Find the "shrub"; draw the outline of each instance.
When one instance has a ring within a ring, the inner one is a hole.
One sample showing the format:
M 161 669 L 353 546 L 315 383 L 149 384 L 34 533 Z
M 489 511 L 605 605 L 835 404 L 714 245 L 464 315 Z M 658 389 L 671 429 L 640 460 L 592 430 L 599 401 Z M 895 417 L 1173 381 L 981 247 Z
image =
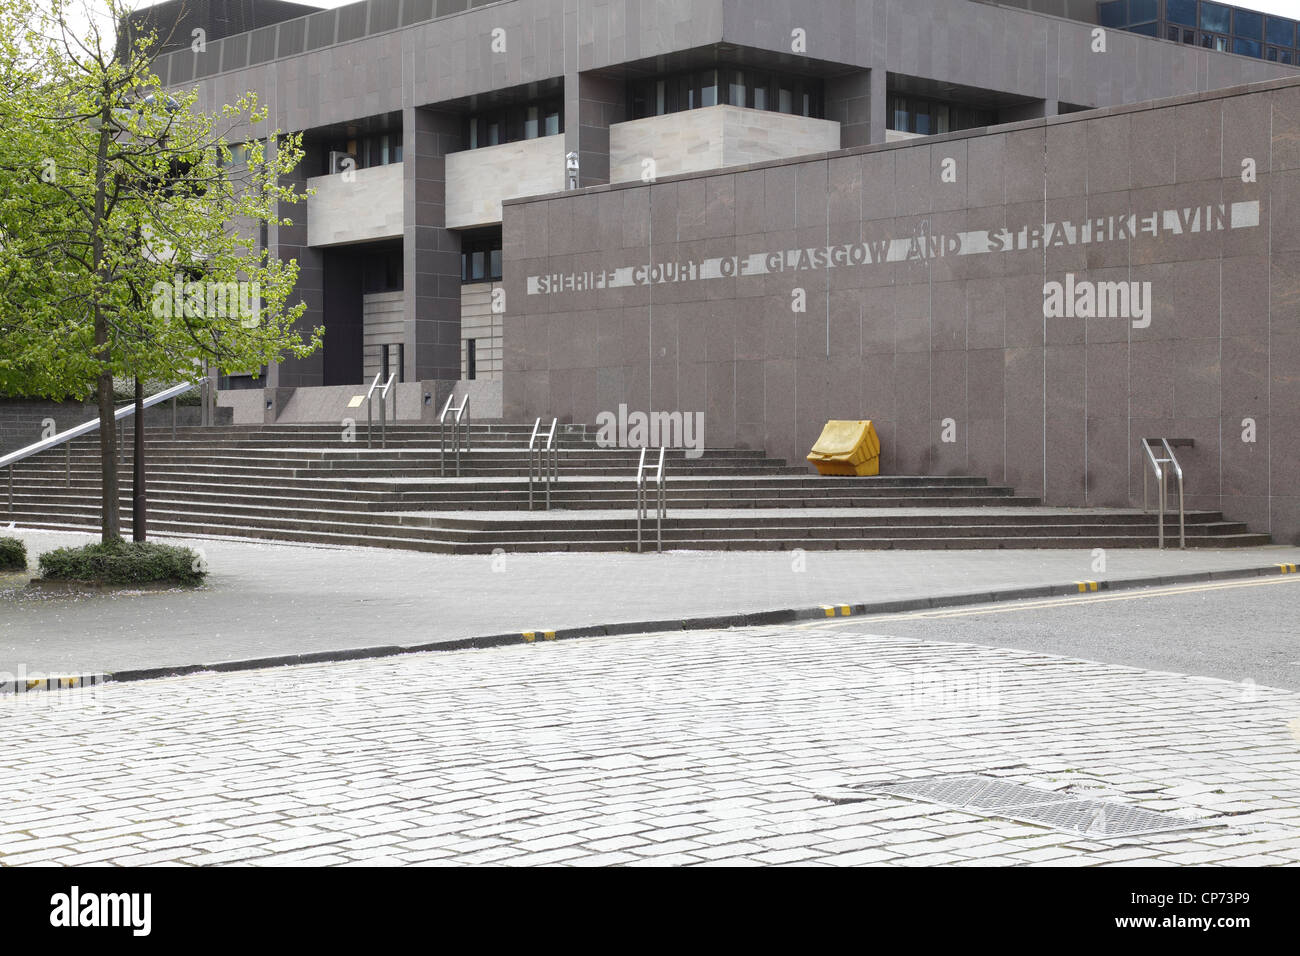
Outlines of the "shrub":
M 198 555 L 190 549 L 146 542 L 140 543 L 119 541 L 106 544 L 99 543 L 77 548 L 66 548 L 49 551 L 40 556 L 39 565 L 43 578 L 50 580 L 66 580 L 102 584 L 122 584 L 171 583 L 189 585 L 201 584 L 206 572 Z
M 17 539 L 0 537 L 0 571 L 22 571 L 27 569 L 27 557 L 26 548 L 23 542 Z

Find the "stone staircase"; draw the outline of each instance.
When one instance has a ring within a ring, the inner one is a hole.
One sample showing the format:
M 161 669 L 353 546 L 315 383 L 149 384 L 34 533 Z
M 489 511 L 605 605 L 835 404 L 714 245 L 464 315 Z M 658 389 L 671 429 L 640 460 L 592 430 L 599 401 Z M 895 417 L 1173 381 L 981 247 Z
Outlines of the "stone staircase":
M 363 426 L 351 442 L 333 425 L 228 426 L 148 429 L 149 533 L 239 537 L 320 544 L 389 547 L 449 553 L 633 549 L 636 541 L 634 476 L 639 450 L 598 448 L 591 426 L 566 426 L 561 434 L 560 481 L 552 488 L 551 511 L 528 510 L 527 445 L 531 425 L 475 424 L 457 477 L 441 476 L 437 426 L 399 422 L 388 427 L 386 447 L 367 448 Z M 979 478 L 920 476 L 831 478 L 748 449 L 718 448 L 690 460 L 680 449 L 667 453 L 668 516 L 662 529 L 665 549 L 1095 548 L 1154 547 L 1158 541 L 1154 517 L 1133 509 L 1056 509 Z M 99 520 L 98 439 L 93 435 L 72 442 L 70 486 L 62 449 L 39 455 L 16 466 L 13 511 L 0 484 L 0 515 L 28 528 L 95 529 Z M 1270 539 L 1214 512 L 1192 512 L 1187 515 L 1188 546 L 1220 547 L 1268 544 Z M 130 459 L 123 467 L 123 528 L 130 527 Z

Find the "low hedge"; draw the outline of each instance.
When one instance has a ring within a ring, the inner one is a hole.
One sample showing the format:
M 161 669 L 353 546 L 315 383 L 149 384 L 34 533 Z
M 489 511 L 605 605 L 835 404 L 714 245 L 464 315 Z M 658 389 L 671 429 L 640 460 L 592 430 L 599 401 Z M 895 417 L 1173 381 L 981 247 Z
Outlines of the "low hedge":
M 24 571 L 27 567 L 27 554 L 25 544 L 17 539 L 0 537 L 0 571 Z
M 39 557 L 39 566 L 44 579 L 120 585 L 159 583 L 194 585 L 202 583 L 206 572 L 199 556 L 190 549 L 146 542 L 142 543 L 118 541 L 106 544 L 101 543 L 75 548 L 64 548 L 46 552 Z

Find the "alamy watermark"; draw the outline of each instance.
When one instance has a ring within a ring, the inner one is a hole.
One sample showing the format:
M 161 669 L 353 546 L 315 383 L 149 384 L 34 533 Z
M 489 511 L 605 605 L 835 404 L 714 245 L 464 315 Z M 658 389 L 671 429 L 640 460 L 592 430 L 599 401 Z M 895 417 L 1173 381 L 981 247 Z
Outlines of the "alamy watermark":
M 601 411 L 596 417 L 597 430 L 596 443 L 599 447 L 612 448 L 669 447 L 686 449 L 685 458 L 700 459 L 704 450 L 704 416 L 702 412 L 659 411 L 651 412 L 635 411 L 629 412 L 627 404 L 620 404 L 617 411 Z
M 1133 328 L 1142 329 L 1150 327 L 1152 312 L 1152 282 L 1121 281 L 1101 282 L 1077 279 L 1073 273 L 1067 273 L 1064 282 L 1049 281 L 1043 285 L 1044 317 L 1049 318 L 1121 318 L 1131 320 Z
M 238 318 L 245 328 L 253 328 L 259 324 L 261 292 L 260 282 L 229 281 L 225 282 L 201 281 L 186 281 L 178 277 L 171 283 L 157 281 L 151 290 L 153 315 L 158 318 L 169 320 L 173 318 Z

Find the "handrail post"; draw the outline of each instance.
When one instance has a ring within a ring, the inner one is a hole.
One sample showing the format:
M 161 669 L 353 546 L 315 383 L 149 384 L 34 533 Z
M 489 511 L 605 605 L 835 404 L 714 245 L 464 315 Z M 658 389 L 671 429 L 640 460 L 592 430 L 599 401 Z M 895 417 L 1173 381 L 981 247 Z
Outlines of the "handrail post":
M 533 510 L 534 496 L 534 450 L 542 418 L 538 417 L 535 421 L 529 441 L 527 452 L 528 474 L 528 493 L 529 511 Z
M 1182 469 L 1167 439 L 1162 438 L 1161 442 L 1169 462 L 1173 469 L 1178 483 L 1180 548 L 1186 549 L 1185 528 L 1185 514 L 1184 477 Z
M 664 473 L 666 446 L 661 446 L 656 476 L 658 513 L 657 518 L 657 552 L 662 553 L 662 528 L 666 507 L 666 496 L 664 484 Z
M 454 390 L 448 397 L 439 416 L 439 448 L 440 452 L 439 461 L 440 467 L 439 471 L 440 477 L 445 477 L 446 445 L 446 418 L 454 396 Z
M 643 446 L 641 449 L 637 468 L 636 481 L 636 519 L 637 553 L 642 553 L 642 520 L 644 500 L 644 479 L 643 481 L 645 457 L 647 448 Z

